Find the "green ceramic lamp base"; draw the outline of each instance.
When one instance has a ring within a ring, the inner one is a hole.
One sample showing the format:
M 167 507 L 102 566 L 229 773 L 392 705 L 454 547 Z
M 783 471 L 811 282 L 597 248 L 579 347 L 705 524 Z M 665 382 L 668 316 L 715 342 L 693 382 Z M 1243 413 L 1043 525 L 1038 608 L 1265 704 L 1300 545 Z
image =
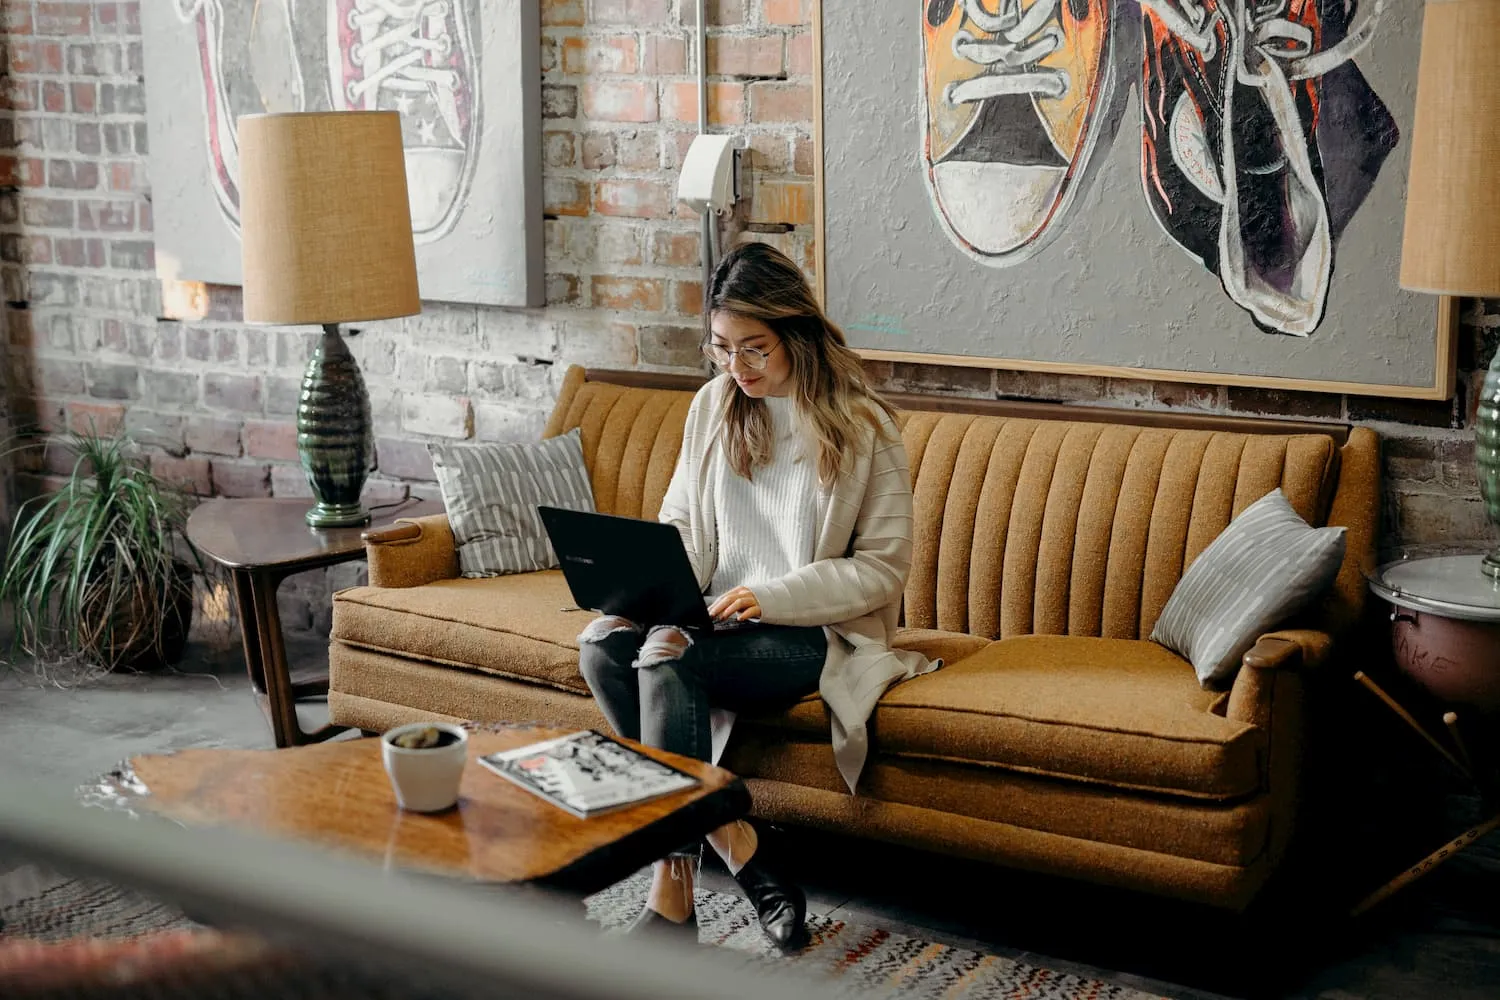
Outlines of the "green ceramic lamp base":
M 1490 361 L 1480 389 L 1475 422 L 1475 448 L 1478 485 L 1488 518 L 1493 525 L 1500 526 L 1500 351 Z M 1500 549 L 1491 549 L 1482 562 L 1483 573 L 1500 581 Z
M 308 525 L 315 528 L 333 528 L 359 526 L 370 522 L 371 514 L 360 504 L 327 504 L 318 502 L 306 512 L 305 519 Z
M 316 529 L 357 526 L 370 522 L 370 516 L 360 499 L 373 451 L 369 399 L 357 364 L 344 342 L 337 324 L 328 324 L 305 370 L 299 402 L 297 427 L 299 456 L 316 504 L 306 514 L 306 524 Z

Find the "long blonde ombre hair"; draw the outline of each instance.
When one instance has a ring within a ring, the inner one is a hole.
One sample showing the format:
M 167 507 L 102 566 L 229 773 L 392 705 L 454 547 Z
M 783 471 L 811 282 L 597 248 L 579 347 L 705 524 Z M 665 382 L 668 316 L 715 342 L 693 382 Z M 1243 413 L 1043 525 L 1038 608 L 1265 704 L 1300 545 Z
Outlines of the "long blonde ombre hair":
M 788 257 L 767 244 L 752 241 L 728 253 L 715 270 L 705 300 L 703 345 L 710 343 L 712 315 L 721 311 L 765 323 L 777 336 L 790 361 L 792 393 L 796 412 L 817 445 L 819 480 L 830 487 L 838 478 L 845 459 L 859 438 L 859 424 L 866 423 L 882 433 L 881 411 L 896 420 L 895 410 L 869 387 L 859 356 L 848 346 L 843 332 L 825 316 L 802 273 Z M 770 462 L 775 444 L 766 403 L 733 389 L 724 395 L 722 445 L 732 470 L 748 480 L 754 467 Z

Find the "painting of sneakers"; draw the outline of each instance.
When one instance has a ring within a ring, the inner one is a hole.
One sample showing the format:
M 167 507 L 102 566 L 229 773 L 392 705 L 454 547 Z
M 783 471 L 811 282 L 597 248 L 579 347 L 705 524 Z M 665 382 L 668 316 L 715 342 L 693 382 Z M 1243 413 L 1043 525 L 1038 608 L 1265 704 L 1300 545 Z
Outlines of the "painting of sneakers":
M 535 38 L 538 15 L 534 0 L 172 0 L 142 7 L 151 148 L 173 154 L 152 157 L 153 185 L 174 195 L 157 201 L 158 268 L 170 276 L 225 283 L 239 282 L 237 118 L 253 113 L 381 110 L 398 112 L 402 119 L 408 187 L 422 294 L 426 299 L 508 305 L 539 305 L 543 299 L 541 265 L 539 62 Z M 225 226 L 211 231 L 200 224 L 210 203 Z M 494 181 L 476 192 L 472 179 L 481 171 Z M 514 220 L 515 225 L 494 226 L 496 218 Z
M 1112 56 L 1114 17 L 1113 0 L 923 0 L 922 34 L 924 131 L 922 157 L 933 207 L 953 241 L 974 258 L 1001 267 L 1033 257 L 1060 230 L 1077 195 L 1086 187 L 1094 147 L 1110 137 L 1119 120 L 1118 99 L 1125 97 Z
M 1181 248 L 1219 277 L 1226 293 L 1266 331 L 1307 337 L 1322 323 L 1333 273 L 1335 240 L 1373 183 L 1400 136 L 1387 109 L 1350 60 L 1374 33 L 1380 6 L 1354 36 L 1345 31 L 1343 0 L 1277 0 L 1266 4 L 1239 0 L 1140 0 L 1143 16 L 1141 176 L 1147 202 L 1163 230 Z M 1338 213 L 1330 213 L 1330 194 Z
M 1419 0 L 903 0 L 879 4 L 822 3 L 817 144 L 821 214 L 816 271 L 826 307 L 868 359 L 1031 372 L 1043 387 L 1062 374 L 1442 400 L 1452 394 L 1456 309 L 1400 287 L 1399 266 L 1408 169 L 1404 138 L 1412 131 L 1423 5 Z

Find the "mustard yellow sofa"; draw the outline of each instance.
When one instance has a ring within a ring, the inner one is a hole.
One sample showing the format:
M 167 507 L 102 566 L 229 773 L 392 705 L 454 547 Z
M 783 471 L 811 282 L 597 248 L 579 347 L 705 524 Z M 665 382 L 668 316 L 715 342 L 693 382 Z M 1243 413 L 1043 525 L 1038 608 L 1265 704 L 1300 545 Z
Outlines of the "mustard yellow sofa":
M 899 643 L 947 660 L 944 669 L 892 687 L 873 714 L 871 754 L 856 797 L 847 793 L 832 758 L 827 714 L 816 694 L 776 716 L 741 720 L 722 763 L 746 779 L 759 816 L 1237 909 L 1244 909 L 1286 853 L 1299 807 L 1306 671 L 1323 664 L 1362 609 L 1361 569 L 1372 561 L 1379 507 L 1378 440 L 1368 429 L 899 396 L 914 485 L 917 536 Z M 576 611 L 559 571 L 461 580 L 447 519 L 438 515 L 369 535 L 370 585 L 343 590 L 334 598 L 329 705 L 333 722 L 374 731 L 421 718 L 533 721 L 605 728 L 578 670 L 577 634 L 590 616 Z M 1202 690 L 1189 663 L 1146 639 L 1184 568 L 1244 507 L 1278 486 L 1309 522 L 1347 526 L 1347 557 L 1333 593 L 1302 627 L 1262 638 L 1226 692 Z M 580 427 L 599 511 L 654 519 L 674 466 L 694 380 L 574 369 L 567 374 L 546 435 Z

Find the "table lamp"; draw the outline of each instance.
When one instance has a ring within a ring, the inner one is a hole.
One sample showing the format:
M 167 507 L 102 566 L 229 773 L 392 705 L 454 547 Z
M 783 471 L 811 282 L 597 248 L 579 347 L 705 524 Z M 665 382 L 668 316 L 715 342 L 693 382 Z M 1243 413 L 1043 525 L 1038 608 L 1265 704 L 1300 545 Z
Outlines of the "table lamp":
M 1400 286 L 1414 291 L 1476 297 L 1500 295 L 1500 59 L 1500 0 L 1428 0 L 1424 14 L 1400 273 Z M 1500 356 L 1489 364 L 1480 394 L 1476 424 L 1476 461 L 1479 485 L 1491 524 L 1500 525 Z M 1486 573 L 1500 581 L 1500 549 L 1492 549 L 1481 562 Z
M 321 325 L 324 333 L 303 375 L 297 418 L 298 451 L 315 500 L 305 519 L 315 529 L 358 525 L 370 519 L 359 498 L 373 453 L 369 400 L 359 368 L 340 334 L 340 323 L 404 317 L 420 310 L 400 120 L 396 111 L 248 115 L 238 120 L 243 268 L 244 321 L 252 324 Z

